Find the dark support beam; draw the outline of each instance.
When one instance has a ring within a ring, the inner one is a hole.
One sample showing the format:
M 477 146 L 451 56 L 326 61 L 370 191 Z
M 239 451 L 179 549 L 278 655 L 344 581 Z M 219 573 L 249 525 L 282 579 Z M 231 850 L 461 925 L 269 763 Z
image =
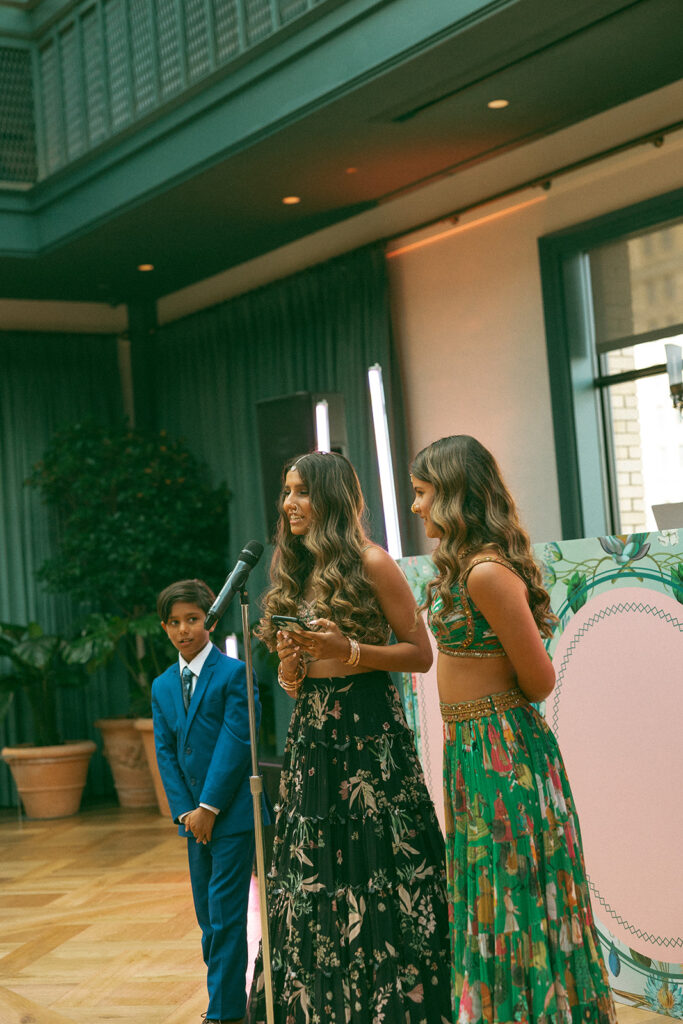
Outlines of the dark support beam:
M 129 337 L 135 420 L 135 427 L 145 428 L 154 427 L 156 423 L 156 408 L 154 378 L 154 361 L 152 339 L 158 326 L 156 301 L 151 299 L 133 302 L 128 305 Z

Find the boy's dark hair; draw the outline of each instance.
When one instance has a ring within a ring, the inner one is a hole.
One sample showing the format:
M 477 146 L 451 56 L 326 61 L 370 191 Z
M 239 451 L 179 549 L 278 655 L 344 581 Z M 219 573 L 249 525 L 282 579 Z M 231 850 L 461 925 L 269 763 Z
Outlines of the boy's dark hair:
M 209 610 L 215 598 L 214 594 L 205 582 L 199 579 L 188 579 L 175 582 L 171 584 L 159 593 L 157 600 L 157 612 L 162 622 L 166 622 L 175 603 L 180 602 L 195 604 L 205 612 Z

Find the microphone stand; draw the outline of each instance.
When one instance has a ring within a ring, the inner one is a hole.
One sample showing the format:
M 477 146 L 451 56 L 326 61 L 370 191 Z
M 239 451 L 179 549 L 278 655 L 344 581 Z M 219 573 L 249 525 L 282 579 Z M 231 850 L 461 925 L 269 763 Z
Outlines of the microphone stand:
M 247 685 L 248 708 L 251 746 L 252 772 L 250 779 L 250 785 L 253 801 L 256 856 L 262 936 L 262 960 L 265 991 L 266 1017 L 267 1024 L 274 1024 L 274 1014 L 269 927 L 266 886 L 265 852 L 262 813 L 263 778 L 259 772 L 257 749 L 257 741 L 255 699 L 252 663 L 251 638 L 249 622 L 249 600 L 246 586 L 241 586 L 240 593 Z

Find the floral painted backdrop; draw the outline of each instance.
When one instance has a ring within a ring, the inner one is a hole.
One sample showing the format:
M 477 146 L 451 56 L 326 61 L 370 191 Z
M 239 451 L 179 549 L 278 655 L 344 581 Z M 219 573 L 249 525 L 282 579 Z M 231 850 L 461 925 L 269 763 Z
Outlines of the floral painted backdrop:
M 683 902 L 680 866 L 683 847 L 683 742 L 683 531 L 676 531 L 553 542 L 534 547 L 559 623 L 547 647 L 556 669 L 556 688 L 541 710 L 558 737 L 579 809 L 595 915 L 614 994 L 619 1001 L 683 1020 Z M 435 800 L 436 754 L 441 730 L 433 670 L 427 677 L 404 677 L 404 701 Z M 435 567 L 426 555 L 399 560 L 419 602 Z

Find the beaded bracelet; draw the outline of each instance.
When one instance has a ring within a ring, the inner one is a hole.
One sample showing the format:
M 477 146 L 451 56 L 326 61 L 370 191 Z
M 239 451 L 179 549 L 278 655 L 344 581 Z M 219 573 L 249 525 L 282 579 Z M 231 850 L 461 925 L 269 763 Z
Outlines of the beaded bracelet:
M 344 663 L 352 667 L 358 666 L 361 654 L 360 651 L 360 644 L 355 638 L 347 637 L 350 647 L 348 659 L 345 659 Z
M 302 682 L 306 675 L 306 669 L 304 664 L 300 663 L 297 675 L 291 680 L 285 678 L 282 671 L 282 665 L 281 661 L 278 665 L 277 675 L 279 686 L 290 696 L 296 696 Z

